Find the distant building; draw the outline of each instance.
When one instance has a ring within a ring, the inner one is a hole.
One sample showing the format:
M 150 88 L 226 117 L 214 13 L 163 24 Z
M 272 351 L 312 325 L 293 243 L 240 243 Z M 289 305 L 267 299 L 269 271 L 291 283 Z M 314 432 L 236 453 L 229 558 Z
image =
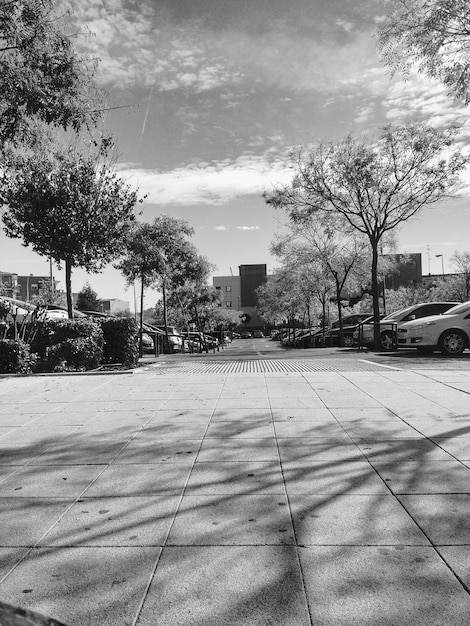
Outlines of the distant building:
M 121 312 L 129 312 L 130 308 L 129 301 L 120 300 L 120 299 L 115 298 L 113 299 L 102 299 L 102 312 L 107 313 L 114 315 Z
M 3 295 L 27 302 L 36 297 L 40 296 L 43 291 L 48 291 L 51 279 L 50 276 L 20 275 L 10 272 L 6 272 L 0 271 L 0 284 Z M 53 278 L 53 285 L 56 289 L 56 283 Z
M 422 257 L 421 253 L 411 253 L 409 254 L 389 254 L 384 256 L 394 262 L 396 270 L 390 273 L 385 279 L 385 285 L 387 289 L 397 289 L 402 286 L 407 286 L 420 284 L 423 282 L 422 269 Z
M 259 328 L 263 326 L 263 322 L 257 314 L 256 309 L 257 303 L 256 289 L 260 286 L 265 283 L 268 278 L 266 264 L 239 265 L 239 276 L 221 276 L 213 277 L 213 286 L 222 294 L 222 306 L 226 308 L 232 308 L 240 311 L 243 326 L 249 328 Z

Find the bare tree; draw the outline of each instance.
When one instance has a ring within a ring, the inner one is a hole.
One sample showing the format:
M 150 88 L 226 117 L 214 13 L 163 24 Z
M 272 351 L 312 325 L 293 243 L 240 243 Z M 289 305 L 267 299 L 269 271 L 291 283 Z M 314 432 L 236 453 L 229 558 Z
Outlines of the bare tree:
M 264 194 L 265 200 L 274 207 L 285 209 L 293 220 L 299 220 L 306 216 L 320 212 L 340 214 L 355 229 L 366 237 L 370 244 L 371 262 L 371 284 L 375 322 L 379 320 L 378 266 L 380 245 L 384 235 L 415 215 L 422 207 L 442 200 L 453 192 L 458 182 L 458 175 L 469 161 L 469 157 L 451 150 L 456 129 L 438 130 L 423 124 L 410 124 L 402 126 L 386 126 L 376 141 L 372 142 L 349 135 L 337 144 L 321 143 L 307 151 L 301 149 L 294 154 L 294 165 L 297 172 L 291 184 Z M 379 329 L 376 323 L 375 346 L 379 349 Z

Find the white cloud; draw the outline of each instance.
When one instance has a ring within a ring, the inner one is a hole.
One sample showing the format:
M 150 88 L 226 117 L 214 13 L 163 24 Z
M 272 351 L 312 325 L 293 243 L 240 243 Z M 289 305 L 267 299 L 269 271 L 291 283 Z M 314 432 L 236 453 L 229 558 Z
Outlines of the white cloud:
M 120 175 L 133 186 L 137 186 L 141 194 L 148 194 L 146 203 L 161 205 L 220 205 L 239 197 L 247 195 L 259 195 L 276 186 L 289 183 L 294 175 L 286 163 L 270 160 L 265 156 L 243 156 L 234 161 L 227 160 L 208 164 L 190 165 L 169 171 L 161 171 L 137 168 L 132 166 L 121 166 Z
M 214 227 L 214 230 L 221 231 L 226 231 L 227 229 L 227 227 L 223 225 L 218 226 Z
M 260 226 L 237 226 L 237 229 L 240 230 L 245 231 L 249 231 L 260 230 Z

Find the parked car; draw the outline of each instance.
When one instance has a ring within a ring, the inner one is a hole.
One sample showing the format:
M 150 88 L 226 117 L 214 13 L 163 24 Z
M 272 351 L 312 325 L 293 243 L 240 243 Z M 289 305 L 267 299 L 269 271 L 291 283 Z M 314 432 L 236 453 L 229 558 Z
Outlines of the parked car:
M 443 354 L 447 356 L 459 356 L 465 349 L 470 347 L 470 300 L 451 308 L 439 315 L 433 315 L 428 317 L 407 322 L 401 325 L 398 331 L 398 342 L 400 347 L 415 348 L 424 353 L 431 353 L 438 349 Z
M 241 333 L 241 338 L 244 339 L 248 339 L 252 337 L 252 333 L 247 331 L 245 331 Z
M 372 313 L 358 313 L 344 316 L 342 320 L 343 324 L 343 347 L 352 347 L 354 344 L 354 333 L 358 327 L 359 323 L 363 322 L 372 317 Z M 325 333 L 325 343 L 329 346 L 340 346 L 340 327 L 339 320 L 332 323 L 332 327 Z
M 168 326 L 168 336 L 169 346 L 168 348 L 170 353 L 174 353 L 181 352 L 183 347 L 183 339 L 180 331 L 176 327 L 172 326 Z M 157 325 L 155 328 L 161 331 L 166 335 L 165 327 Z
M 453 302 L 430 302 L 426 303 L 415 304 L 387 315 L 380 320 L 380 345 L 382 350 L 387 351 L 395 350 L 397 347 L 396 336 L 393 327 L 393 323 L 398 323 L 398 331 L 402 324 L 410 321 L 427 317 L 433 315 L 439 315 L 447 311 L 459 303 Z M 363 345 L 369 346 L 373 346 L 374 340 L 374 331 L 373 318 L 362 324 L 363 332 Z M 359 327 L 354 333 L 354 339 L 355 343 L 359 343 Z
M 264 334 L 263 332 L 259 330 L 255 330 L 253 333 L 253 338 L 264 338 Z
M 302 348 L 315 347 L 317 341 L 321 332 L 321 328 L 317 326 L 316 327 L 308 328 L 296 329 L 285 335 L 281 340 L 281 346 L 286 347 Z
M 211 350 L 218 347 L 219 343 L 218 339 L 205 333 L 197 331 L 190 331 L 184 333 L 184 337 L 187 342 L 187 347 L 190 352 L 201 352 L 206 349 Z

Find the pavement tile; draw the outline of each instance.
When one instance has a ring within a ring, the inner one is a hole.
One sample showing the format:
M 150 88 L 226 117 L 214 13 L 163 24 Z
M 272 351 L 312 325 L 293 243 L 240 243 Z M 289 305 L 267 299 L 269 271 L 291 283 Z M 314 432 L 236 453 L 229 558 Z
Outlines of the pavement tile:
M 1 519 L 0 530 L 0 546 L 4 547 L 19 546 L 34 546 L 44 533 L 53 525 L 72 503 L 73 499 L 31 498 L 16 498 L 0 497 L 0 515 Z
M 155 412 L 165 404 L 168 400 L 149 400 L 133 399 L 131 400 L 125 399 L 109 401 L 104 403 L 103 410 L 107 412 L 114 412 L 118 414 L 122 412 Z
M 3 601 L 48 615 L 70 626 L 112 626 L 133 624 L 152 572 L 161 550 L 157 547 L 131 547 L 109 548 L 94 547 L 90 548 L 50 548 L 33 550 L 0 585 L 0 596 Z
M 323 408 L 301 408 L 293 409 L 286 408 L 282 409 L 273 409 L 272 414 L 274 422 L 286 421 L 305 422 L 313 423 L 312 425 L 316 426 L 323 423 L 337 423 L 337 421 L 329 409 Z
M 181 494 L 190 474 L 191 466 L 180 463 L 171 464 L 137 465 L 109 465 L 91 486 L 87 488 L 84 496 L 88 497 L 105 496 L 128 496 L 174 494 Z
M 211 418 L 213 411 L 212 409 L 204 409 L 200 410 L 192 409 L 169 409 L 171 410 L 160 409 L 158 412 L 154 413 L 149 423 L 165 422 L 169 424 L 175 422 L 181 422 L 188 423 L 199 422 L 205 424 L 207 424 Z
M 242 420 L 248 420 L 252 421 L 257 420 L 272 420 L 271 411 L 269 408 L 264 409 L 254 408 L 227 408 L 221 409 L 219 408 L 215 410 L 211 419 L 211 423 L 218 421 L 225 421 L 229 420 L 233 421 Z
M 344 420 L 341 425 L 350 437 L 354 439 L 361 438 L 368 438 L 373 439 L 374 437 L 387 438 L 411 438 L 422 439 L 424 435 L 412 426 L 397 418 L 393 418 L 389 420 L 376 420 L 363 417 L 355 420 Z
M 184 399 L 171 399 L 163 402 L 160 408 L 164 410 L 183 410 L 190 411 L 213 410 L 217 401 L 216 397 L 211 399 L 196 399 L 192 400 Z
M 12 567 L 14 567 L 28 552 L 29 548 L 21 547 L 12 547 L 6 548 L 0 547 L 0 581 L 8 574 Z
M 301 548 L 299 552 L 311 611 L 313 624 L 324 626 L 349 626 L 355 624 L 363 626 L 399 626 L 404 624 L 420 626 L 442 626 L 446 624 L 454 626 L 466 626 L 470 610 L 470 597 L 431 547 L 410 547 L 397 545 L 390 547 L 348 547 L 342 546 Z
M 468 513 L 470 509 L 470 494 L 442 494 L 436 495 L 428 494 L 426 495 L 402 495 L 398 496 L 404 507 L 427 535 L 432 543 L 436 545 L 470 545 L 470 519 Z
M 217 401 L 216 410 L 221 411 L 228 409 L 269 409 L 269 402 L 268 397 L 239 397 L 235 398 L 221 398 Z
M 198 421 L 188 423 L 182 422 L 176 422 L 160 420 L 150 420 L 139 433 L 139 437 L 152 439 L 176 439 L 202 439 L 207 429 L 207 425 L 205 421 L 197 422 Z
M 70 466 L 41 466 L 40 470 L 35 466 L 27 466 L 20 469 L 0 483 L 0 496 L 50 498 L 60 497 L 69 498 L 74 498 L 79 496 L 85 488 L 89 486 L 98 475 L 103 471 L 104 467 L 95 465 L 81 466 Z
M 285 496 L 259 495 L 251 496 L 231 494 L 225 497 L 195 496 L 184 496 L 171 529 L 167 545 L 291 545 L 295 544 L 293 529 Z
M 251 422 L 249 420 L 223 421 L 213 421 L 209 426 L 205 435 L 205 439 L 210 438 L 239 438 L 243 439 L 248 438 L 261 438 L 274 436 L 273 423 L 268 420 L 264 421 L 258 420 Z
M 40 547 L 54 546 L 160 546 L 165 543 L 179 500 L 179 496 L 148 496 L 142 497 L 124 497 L 80 498 L 40 542 Z
M 149 464 L 166 463 L 177 463 L 192 464 L 198 451 L 200 444 L 199 440 L 191 439 L 185 440 L 165 438 L 159 440 L 138 433 L 131 441 L 117 456 L 114 460 L 114 464 L 130 464 L 145 463 Z
M 5 427 L 15 427 L 28 426 L 36 422 L 40 418 L 44 415 L 40 413 L 32 414 L 22 414 L 16 413 L 15 409 L 12 408 L 7 410 L 2 414 L 0 416 L 0 426 Z
M 446 451 L 428 439 L 424 438 L 416 439 L 412 438 L 376 439 L 365 439 L 355 438 L 354 442 L 364 456 L 370 459 L 374 459 L 378 461 L 405 461 L 412 460 L 416 461 L 435 460 L 450 460 L 451 458 Z
M 342 460 L 365 460 L 357 446 L 353 444 L 339 440 L 324 438 L 324 439 L 304 436 L 306 437 L 284 438 L 278 439 L 279 454 L 282 462 L 291 461 L 318 461 L 329 460 L 333 461 Z
M 326 494 L 357 494 L 386 495 L 390 492 L 377 474 L 367 461 L 355 460 L 336 460 L 313 461 L 282 461 L 282 467 L 288 496 L 294 495 L 311 494 L 315 495 Z
M 229 461 L 279 461 L 279 455 L 276 443 L 274 438 L 254 439 L 242 438 L 244 439 L 223 439 L 208 438 L 203 441 L 196 460 L 198 462 Z
M 374 468 L 386 483 L 392 492 L 399 494 L 453 493 L 470 493 L 470 469 L 462 464 L 455 460 L 423 460 L 419 459 L 384 462 L 373 459 L 370 461 Z
M 451 455 L 462 461 L 470 461 L 470 437 L 453 436 L 451 437 L 433 437 L 432 441 L 437 445 Z
M 275 494 L 284 494 L 285 490 L 279 462 L 224 462 L 198 463 L 193 466 L 186 490 L 187 495 L 214 495 L 239 494 L 252 495 Z
M 453 572 L 462 580 L 463 584 L 470 588 L 470 545 L 464 546 L 439 546 L 437 551 L 445 560 Z
M 284 395 L 279 397 L 269 397 L 271 407 L 273 411 L 280 409 L 322 409 L 326 408 L 325 403 L 318 397 L 311 394 L 301 397 Z
M 429 541 L 405 511 L 399 502 L 391 495 L 342 495 L 334 494 L 330 496 L 294 495 L 289 497 L 297 540 L 300 545 L 429 545 Z
M 384 407 L 369 408 L 357 407 L 353 407 L 341 408 L 335 407 L 330 409 L 331 414 L 337 419 L 342 422 L 347 421 L 354 421 L 362 418 L 371 419 L 375 422 L 385 420 L 383 421 L 396 420 L 397 416 L 390 410 Z
M 303 590 L 302 580 L 295 549 L 287 546 L 224 546 L 220 547 L 169 547 L 164 549 L 138 621 L 139 626 L 245 626 L 249 625 L 284 626 L 311 626 Z

